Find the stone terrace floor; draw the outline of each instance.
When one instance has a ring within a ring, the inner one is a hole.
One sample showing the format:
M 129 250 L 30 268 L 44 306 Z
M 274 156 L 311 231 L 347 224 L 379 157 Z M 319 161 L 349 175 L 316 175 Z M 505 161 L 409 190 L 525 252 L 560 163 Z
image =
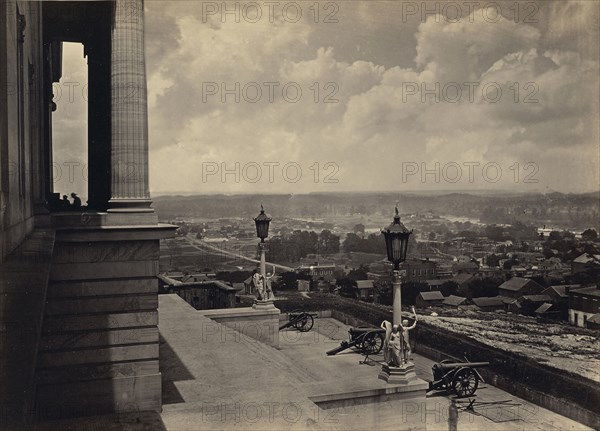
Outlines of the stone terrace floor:
M 364 357 L 349 350 L 330 358 L 324 353 L 348 338 L 348 327 L 333 319 L 315 319 L 315 327 L 309 332 L 281 331 L 279 350 L 256 342 L 203 316 L 176 295 L 161 295 L 159 305 L 160 355 L 163 378 L 163 412 L 106 416 L 36 424 L 37 431 L 58 430 L 146 431 L 245 430 L 361 430 L 408 429 L 447 430 L 447 414 L 450 398 L 442 395 L 428 397 L 421 413 L 415 414 L 398 400 L 322 410 L 308 398 L 312 395 L 351 390 L 368 382 L 375 388 L 386 383 L 377 379 L 380 368 L 378 363 L 362 364 Z M 477 392 L 476 414 L 466 411 L 460 411 L 458 430 L 480 431 L 555 430 L 584 430 L 591 429 L 569 419 L 534 405 L 489 385 L 481 384 Z M 413 356 L 419 378 L 430 381 L 433 362 L 418 355 Z M 507 406 L 497 402 L 508 401 L 514 405 Z

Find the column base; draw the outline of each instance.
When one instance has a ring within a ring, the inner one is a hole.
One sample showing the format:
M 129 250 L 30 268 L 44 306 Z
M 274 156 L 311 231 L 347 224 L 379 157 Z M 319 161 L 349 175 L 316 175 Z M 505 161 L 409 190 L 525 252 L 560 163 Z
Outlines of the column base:
M 274 300 L 262 300 L 254 299 L 253 303 L 252 308 L 258 310 L 264 310 L 277 309 L 274 305 Z
M 417 380 L 414 363 L 409 362 L 398 367 L 391 366 L 387 364 L 383 364 L 382 369 L 379 374 L 378 378 L 384 380 L 390 384 L 407 384 L 413 381 Z
M 109 207 L 108 212 L 124 212 L 128 213 L 133 212 L 154 212 L 154 209 L 150 207 L 153 202 L 149 199 L 142 199 L 120 198 L 113 198 L 109 200 L 108 205 Z

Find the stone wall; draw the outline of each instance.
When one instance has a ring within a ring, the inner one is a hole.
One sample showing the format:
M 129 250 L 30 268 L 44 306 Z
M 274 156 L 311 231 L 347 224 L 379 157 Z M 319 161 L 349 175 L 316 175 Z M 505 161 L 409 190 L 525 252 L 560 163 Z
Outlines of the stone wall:
M 161 411 L 161 379 L 158 363 L 159 342 L 158 323 L 158 278 L 159 238 L 158 229 L 147 228 L 148 232 L 105 228 L 99 229 L 62 229 L 57 232 L 36 371 L 38 419 L 46 419 L 143 410 Z

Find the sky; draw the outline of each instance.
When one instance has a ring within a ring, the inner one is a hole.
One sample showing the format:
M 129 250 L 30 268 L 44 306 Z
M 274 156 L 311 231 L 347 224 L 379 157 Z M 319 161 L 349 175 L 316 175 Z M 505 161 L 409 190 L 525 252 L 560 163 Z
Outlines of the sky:
M 409 1 L 263 2 L 218 2 L 145 0 L 149 126 L 150 188 L 152 195 L 175 193 L 301 193 L 321 191 L 490 190 L 583 192 L 600 190 L 600 140 L 599 1 L 413 2 Z M 67 80 L 86 83 L 87 66 L 80 46 L 68 44 L 64 50 L 63 98 L 54 118 L 55 163 L 61 167 L 63 181 L 69 171 L 63 161 L 80 161 L 84 171 L 81 142 L 85 139 L 85 102 L 66 101 Z M 86 184 L 70 184 L 71 188 L 84 190 Z

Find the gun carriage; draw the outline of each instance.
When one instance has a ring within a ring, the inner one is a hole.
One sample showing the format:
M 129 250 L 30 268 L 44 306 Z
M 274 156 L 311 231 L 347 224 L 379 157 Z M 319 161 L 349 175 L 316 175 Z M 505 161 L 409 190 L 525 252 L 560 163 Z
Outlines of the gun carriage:
M 362 354 L 367 355 L 374 355 L 380 353 L 384 344 L 385 330 L 381 328 L 367 327 L 353 327 L 349 329 L 349 341 L 342 341 L 339 347 L 337 347 L 327 352 L 327 355 L 331 356 L 350 348 L 355 348 Z
M 291 326 L 301 332 L 307 332 L 311 330 L 314 324 L 314 318 L 318 315 L 305 312 L 301 310 L 294 310 L 288 314 L 288 322 L 280 326 L 279 330 L 285 329 Z
M 434 364 L 432 368 L 433 376 L 433 381 L 429 383 L 429 390 L 442 390 L 453 391 L 459 397 L 467 397 L 473 395 L 478 387 L 479 381 L 484 381 L 482 377 L 477 370 L 477 368 L 488 366 L 490 362 L 456 362 L 448 360 L 443 360 L 439 363 Z

